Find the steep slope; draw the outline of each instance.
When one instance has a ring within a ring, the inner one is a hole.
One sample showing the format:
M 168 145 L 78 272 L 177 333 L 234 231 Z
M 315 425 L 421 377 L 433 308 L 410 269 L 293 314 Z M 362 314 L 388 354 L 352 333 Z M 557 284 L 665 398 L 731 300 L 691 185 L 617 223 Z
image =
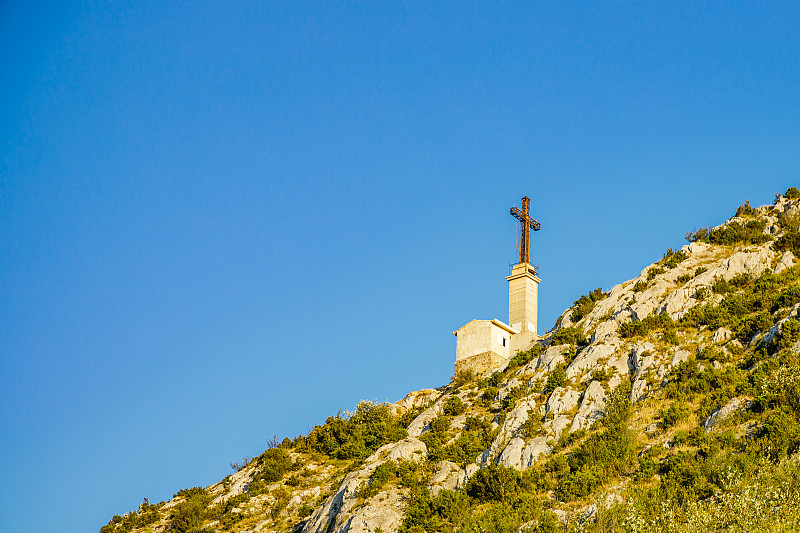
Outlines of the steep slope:
M 181 490 L 173 499 L 113 519 L 101 533 L 136 531 L 302 531 L 306 533 L 418 531 L 660 531 L 755 530 L 792 531 L 800 529 L 800 477 L 794 455 L 800 446 L 800 268 L 794 258 L 800 251 L 800 192 L 792 188 L 772 205 L 754 208 L 745 203 L 725 224 L 688 235 L 690 243 L 644 269 L 636 279 L 583 296 L 557 320 L 556 327 L 530 349 L 483 376 L 459 375 L 441 389 L 413 392 L 398 404 L 360 404 L 355 413 L 333 416 L 306 436 L 275 443 L 264 453 L 212 487 Z

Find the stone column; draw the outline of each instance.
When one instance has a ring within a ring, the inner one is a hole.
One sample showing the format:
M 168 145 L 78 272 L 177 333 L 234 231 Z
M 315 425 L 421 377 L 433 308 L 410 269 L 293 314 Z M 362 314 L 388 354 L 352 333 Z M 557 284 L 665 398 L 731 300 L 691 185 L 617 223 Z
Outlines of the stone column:
M 520 332 L 529 332 L 536 336 L 537 332 L 538 310 L 538 284 L 542 281 L 537 277 L 533 266 L 528 263 L 520 263 L 513 266 L 511 275 L 506 278 L 509 283 L 509 325 L 514 329 Z

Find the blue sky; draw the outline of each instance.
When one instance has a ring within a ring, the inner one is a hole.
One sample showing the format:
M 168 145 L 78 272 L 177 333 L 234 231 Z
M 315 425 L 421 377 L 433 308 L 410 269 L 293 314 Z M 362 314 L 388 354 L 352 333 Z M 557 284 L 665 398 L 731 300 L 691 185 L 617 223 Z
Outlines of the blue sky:
M 721 223 L 746 199 L 761 205 L 800 180 L 800 7 L 795 3 L 621 3 L 130 2 L 44 3 L 11 1 L 0 4 L 0 377 L 0 531 L 92 531 L 142 502 L 166 500 L 181 488 L 211 484 L 230 472 L 229 462 L 260 453 L 274 434 L 294 436 L 362 399 L 397 401 L 412 390 L 446 384 L 455 358 L 454 330 L 474 318 L 507 318 L 507 264 L 515 260 L 517 223 L 507 212 L 526 194 L 543 229 L 532 238 L 532 261 L 540 266 L 540 329 L 549 329 L 558 315 L 582 293 L 629 279 L 698 226 Z

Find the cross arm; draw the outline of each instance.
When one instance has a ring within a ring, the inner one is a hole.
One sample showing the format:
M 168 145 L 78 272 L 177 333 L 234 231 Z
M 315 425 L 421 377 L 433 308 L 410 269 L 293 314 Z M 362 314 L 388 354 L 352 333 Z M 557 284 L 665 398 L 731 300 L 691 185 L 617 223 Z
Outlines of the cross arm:
M 510 209 L 510 214 L 522 222 L 527 222 L 530 228 L 536 231 L 540 230 L 540 223 L 516 207 Z

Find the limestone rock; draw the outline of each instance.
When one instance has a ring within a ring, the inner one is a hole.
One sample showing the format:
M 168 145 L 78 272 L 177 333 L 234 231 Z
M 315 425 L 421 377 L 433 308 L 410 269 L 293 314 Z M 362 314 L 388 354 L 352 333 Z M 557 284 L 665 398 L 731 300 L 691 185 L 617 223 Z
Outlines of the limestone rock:
M 404 399 L 394 404 L 404 409 L 410 409 L 424 406 L 435 401 L 441 394 L 441 392 L 434 389 L 421 389 L 423 390 L 410 392 Z
M 365 504 L 354 511 L 349 519 L 339 528 L 330 531 L 345 533 L 371 533 L 378 530 L 388 533 L 397 531 L 402 524 L 405 513 L 405 496 L 399 489 L 390 489 L 369 500 Z
M 738 397 L 732 399 L 724 406 L 713 411 L 706 419 L 703 424 L 705 431 L 710 432 L 715 426 L 723 421 L 736 411 L 749 407 L 751 401 L 746 398 Z
M 722 327 L 717 329 L 714 333 L 712 337 L 712 343 L 720 344 L 729 341 L 732 337 L 732 332 L 726 328 Z
M 448 461 L 442 461 L 436 465 L 436 469 L 430 481 L 429 487 L 433 495 L 437 494 L 442 490 L 456 490 L 460 478 L 464 475 L 464 471 L 455 463 Z
M 649 390 L 649 385 L 645 379 L 636 379 L 633 384 L 630 395 L 630 399 L 631 403 L 635 403 L 645 398 Z
M 770 268 L 773 253 L 770 245 L 763 245 L 752 251 L 749 249 L 736 252 L 722 263 L 722 277 L 728 281 L 737 275 L 745 273 L 755 278 L 759 276 L 766 270 Z
M 687 360 L 688 360 L 691 355 L 689 352 L 681 349 L 676 349 L 672 357 L 670 365 L 672 367 L 674 367 Z
M 800 304 L 796 304 L 792 309 L 787 317 L 780 320 L 767 331 L 758 341 L 765 344 L 771 343 L 776 337 L 785 323 L 789 320 L 797 320 L 799 315 L 800 308 Z M 750 341 L 752 345 L 756 339 L 756 337 Z
M 574 389 L 562 387 L 558 387 L 553 392 L 548 399 L 546 406 L 546 414 L 555 417 L 574 408 L 580 399 L 580 393 Z
M 511 391 L 515 387 L 520 385 L 521 383 L 520 379 L 514 377 L 506 383 L 499 388 L 498 395 L 498 399 L 502 401 Z
M 395 489 L 380 494 L 373 499 L 368 500 L 366 505 L 356 508 L 359 500 L 358 494 L 360 489 L 368 480 L 379 464 L 389 460 L 420 460 L 426 456 L 426 446 L 416 438 L 407 438 L 394 443 L 384 445 L 366 459 L 361 468 L 347 474 L 335 493 L 326 499 L 322 506 L 312 513 L 302 529 L 303 533 L 342 533 L 354 531 L 367 532 L 379 527 L 386 531 L 396 531 L 402 522 L 404 503 L 403 494 Z
M 629 361 L 629 368 L 634 374 L 635 378 L 639 378 L 645 371 L 656 362 L 655 346 L 649 342 L 643 342 L 635 345 L 631 350 Z
M 543 425 L 545 431 L 552 435 L 554 439 L 558 439 L 561 435 L 565 429 L 566 429 L 571 425 L 572 421 L 570 417 L 566 416 L 558 416 L 551 420 L 547 420 Z
M 584 393 L 579 409 L 572 422 L 570 429 L 571 432 L 581 429 L 585 429 L 591 426 L 597 420 L 601 419 L 604 415 L 603 411 L 606 401 L 606 394 L 601 383 L 595 379 L 589 385 Z
M 620 323 L 613 319 L 599 323 L 594 330 L 590 339 L 592 344 L 609 341 L 613 344 L 618 338 L 616 333 L 620 325 Z
M 532 439 L 530 443 L 526 445 L 525 441 L 520 437 L 513 437 L 498 458 L 498 463 L 508 467 L 519 469 L 525 469 L 531 466 L 541 455 L 550 453 L 551 449 L 546 443 L 546 437 L 536 437 Z
M 786 251 L 781 257 L 779 261 L 774 270 L 774 274 L 779 274 L 787 269 L 793 267 L 795 259 L 793 253 L 790 251 Z
M 439 415 L 442 407 L 437 404 L 428 408 L 415 418 L 411 423 L 407 429 L 409 437 L 417 437 L 426 431 L 431 421 Z
M 402 460 L 409 461 L 417 461 L 427 456 L 427 448 L 425 444 L 416 438 L 409 437 L 401 440 L 395 443 L 382 446 L 375 454 L 379 454 L 383 449 L 386 460 L 398 461 Z
M 214 499 L 212 503 L 217 504 L 225 501 L 231 497 L 237 495 L 244 493 L 247 489 L 252 477 L 256 470 L 255 466 L 249 466 L 242 469 L 230 476 L 231 484 L 227 491 L 224 491 L 222 483 L 219 483 L 210 489 L 211 494 L 218 494 Z
M 617 349 L 617 345 L 611 344 L 601 344 L 597 345 L 591 345 L 581 351 L 567 368 L 565 372 L 567 379 L 571 379 L 576 377 L 583 376 L 589 370 L 595 367 L 600 359 L 611 357 Z
M 565 361 L 564 356 L 569 352 L 570 347 L 565 344 L 560 346 L 550 346 L 537 358 L 529 362 L 523 369 L 523 373 L 530 374 L 535 374 L 548 373 L 555 369 L 557 365 Z

